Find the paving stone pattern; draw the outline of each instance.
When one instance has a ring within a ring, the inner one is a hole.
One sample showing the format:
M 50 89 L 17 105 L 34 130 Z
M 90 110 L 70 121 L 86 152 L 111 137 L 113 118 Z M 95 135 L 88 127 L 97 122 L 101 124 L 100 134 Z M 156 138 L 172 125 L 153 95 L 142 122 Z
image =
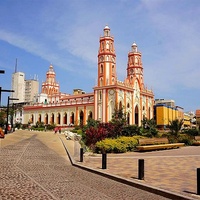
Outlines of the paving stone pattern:
M 200 199 L 200 196 L 196 196 L 197 188 L 197 173 L 196 175 L 197 168 L 200 168 L 200 146 L 192 146 L 188 147 L 185 147 L 178 149 L 159 151 L 155 151 L 142 153 L 136 152 L 131 152 L 124 154 L 107 154 L 107 169 L 104 170 L 105 172 L 120 176 L 138 182 L 147 184 L 151 186 L 173 192 L 196 199 Z M 101 164 L 102 156 L 98 154 L 87 154 L 87 152 L 84 156 L 84 161 L 82 165 L 90 167 L 92 166 L 95 169 L 101 169 Z M 144 159 L 144 180 L 138 180 L 138 159 Z M 78 157 L 75 158 L 78 160 Z
M 16 200 L 14 199 L 22 200 L 49 200 L 53 199 L 80 200 L 88 200 L 92 199 L 99 200 L 125 199 L 150 200 L 161 200 L 168 199 L 158 195 L 147 192 L 109 179 L 86 171 L 72 166 L 69 160 L 58 154 L 56 151 L 61 151 L 61 144 L 59 140 L 59 136 L 52 133 L 39 133 L 18 131 L 6 136 L 4 140 L 1 140 L 0 157 L 0 200 Z M 55 149 L 49 148 L 46 144 L 51 138 Z M 40 134 L 43 134 L 42 138 L 47 140 L 41 141 Z

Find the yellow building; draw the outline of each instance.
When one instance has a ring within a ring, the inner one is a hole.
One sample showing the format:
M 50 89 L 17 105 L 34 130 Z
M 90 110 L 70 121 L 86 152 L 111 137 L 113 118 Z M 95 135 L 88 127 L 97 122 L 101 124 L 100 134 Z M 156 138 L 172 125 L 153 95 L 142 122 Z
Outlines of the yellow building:
M 184 116 L 183 109 L 180 107 L 172 107 L 165 104 L 156 104 L 154 107 L 154 118 L 156 121 L 157 126 L 160 128 L 166 128 L 170 123 L 170 121 L 172 121 L 176 119 L 180 119 L 179 120 L 183 119 L 183 114 Z

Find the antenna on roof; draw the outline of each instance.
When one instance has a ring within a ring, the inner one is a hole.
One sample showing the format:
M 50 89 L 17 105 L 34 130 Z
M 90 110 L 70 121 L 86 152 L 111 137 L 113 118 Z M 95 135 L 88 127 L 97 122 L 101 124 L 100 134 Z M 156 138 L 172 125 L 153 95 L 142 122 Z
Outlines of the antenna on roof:
M 15 69 L 15 74 L 17 71 L 17 59 L 16 57 Z

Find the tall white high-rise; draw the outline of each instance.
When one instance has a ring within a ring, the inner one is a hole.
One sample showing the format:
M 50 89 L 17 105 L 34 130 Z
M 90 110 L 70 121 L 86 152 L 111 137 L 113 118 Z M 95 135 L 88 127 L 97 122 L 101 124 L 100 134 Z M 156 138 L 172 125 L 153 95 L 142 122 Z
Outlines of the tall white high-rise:
M 16 98 L 20 100 L 14 100 L 10 102 L 15 103 L 20 103 L 25 101 L 25 74 L 22 72 L 16 72 L 12 74 L 12 90 L 14 90 L 14 91 L 11 95 L 12 98 Z

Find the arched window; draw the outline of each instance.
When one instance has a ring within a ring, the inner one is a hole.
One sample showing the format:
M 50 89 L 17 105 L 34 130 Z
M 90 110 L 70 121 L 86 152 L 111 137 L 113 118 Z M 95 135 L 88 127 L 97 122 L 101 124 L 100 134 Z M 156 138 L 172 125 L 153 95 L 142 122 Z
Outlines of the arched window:
M 119 105 L 119 110 L 123 109 L 122 108 L 122 102 L 120 100 Z
M 110 42 L 106 41 L 106 49 L 109 49 L 109 43 Z
M 112 78 L 112 84 L 114 84 L 115 80 L 116 79 Z
M 103 80 L 104 79 L 100 78 L 100 86 L 104 85 L 103 84 Z
M 99 100 L 103 99 L 102 98 L 102 93 L 103 92 L 99 91 Z
M 130 125 L 130 113 L 128 113 L 127 116 L 127 124 Z
M 139 125 L 139 119 L 138 106 L 136 106 L 135 109 L 135 124 L 138 125 Z
M 128 108 L 130 108 L 130 104 L 128 102 L 127 107 Z
M 92 111 L 90 111 L 88 116 L 88 120 L 91 119 L 92 119 Z
M 104 42 L 102 42 L 102 50 L 104 50 Z
M 103 65 L 101 63 L 100 69 L 100 73 L 103 73 Z
M 114 73 L 114 65 L 112 65 L 112 73 Z

